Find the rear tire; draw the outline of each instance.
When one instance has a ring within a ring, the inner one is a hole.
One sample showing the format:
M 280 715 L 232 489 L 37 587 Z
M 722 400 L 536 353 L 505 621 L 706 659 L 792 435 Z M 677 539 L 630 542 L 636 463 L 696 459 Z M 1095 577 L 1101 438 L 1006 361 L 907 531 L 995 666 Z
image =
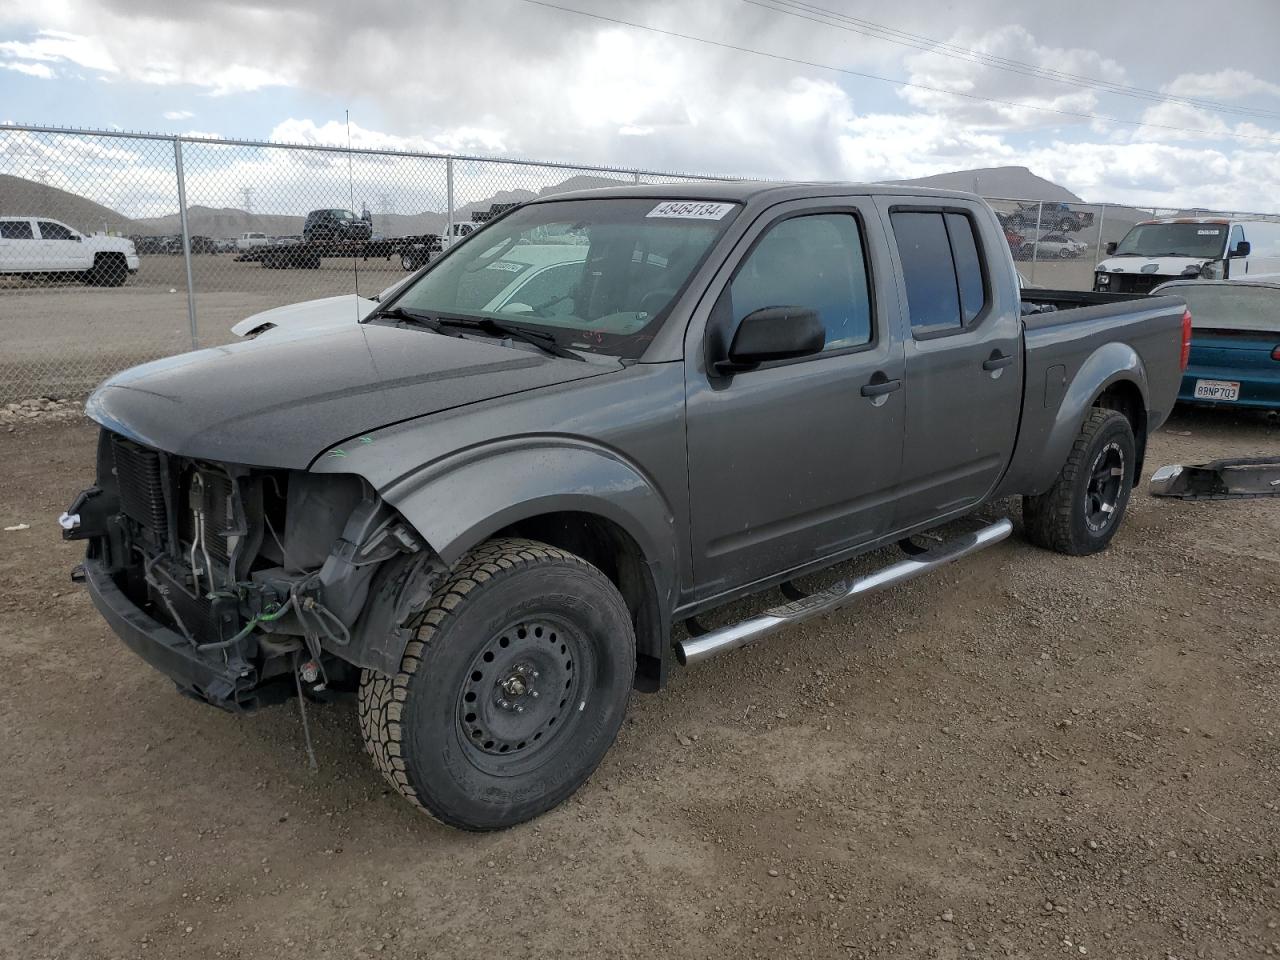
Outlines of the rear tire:
M 1106 548 L 1120 526 L 1131 494 L 1136 460 L 1136 447 L 1132 429 L 1125 415 L 1113 410 L 1093 407 L 1086 419 L 1053 486 L 1045 494 L 1023 497 L 1023 515 L 1025 534 L 1032 543 L 1063 554 L 1077 556 L 1095 553 Z
M 496 539 L 483 544 L 462 561 L 426 608 L 394 679 L 363 670 L 359 690 L 359 723 L 368 750 L 387 780 L 416 806 L 447 825 L 474 831 L 501 830 L 531 819 L 564 801 L 586 781 L 614 740 L 621 725 L 635 672 L 635 640 L 628 609 L 613 584 L 596 568 L 574 554 L 528 539 Z

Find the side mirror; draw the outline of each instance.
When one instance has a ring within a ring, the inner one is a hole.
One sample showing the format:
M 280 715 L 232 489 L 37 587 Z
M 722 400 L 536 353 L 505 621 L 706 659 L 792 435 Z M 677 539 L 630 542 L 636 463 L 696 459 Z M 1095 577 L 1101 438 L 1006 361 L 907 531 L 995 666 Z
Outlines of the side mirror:
M 1236 246 L 1227 254 L 1231 258 L 1241 258 L 1248 257 L 1251 252 L 1251 243 L 1245 239 L 1237 242 Z
M 730 345 L 727 359 L 715 363 L 716 372 L 729 373 L 752 369 L 764 362 L 806 356 L 820 352 L 825 344 L 826 331 L 816 311 L 798 306 L 774 306 L 755 310 L 742 319 Z
M 1114 255 L 1118 245 L 1116 241 L 1110 241 L 1105 246 L 1105 252 L 1108 257 Z

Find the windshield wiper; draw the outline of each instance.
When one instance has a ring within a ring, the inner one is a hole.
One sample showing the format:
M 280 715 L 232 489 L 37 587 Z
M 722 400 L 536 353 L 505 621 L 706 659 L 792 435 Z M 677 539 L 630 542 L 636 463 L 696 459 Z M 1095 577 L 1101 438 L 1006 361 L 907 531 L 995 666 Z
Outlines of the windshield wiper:
M 379 319 L 389 319 L 408 322 L 421 326 L 436 332 L 440 330 L 440 321 L 426 312 L 418 311 L 399 306 L 393 306 L 387 309 L 375 311 L 367 316 L 362 322 L 368 322 Z
M 480 330 L 492 335 L 506 337 L 531 344 L 554 356 L 585 362 L 582 357 L 559 345 L 553 334 L 531 330 L 522 326 L 486 317 L 476 318 L 457 318 L 441 317 L 436 321 L 438 325 Z

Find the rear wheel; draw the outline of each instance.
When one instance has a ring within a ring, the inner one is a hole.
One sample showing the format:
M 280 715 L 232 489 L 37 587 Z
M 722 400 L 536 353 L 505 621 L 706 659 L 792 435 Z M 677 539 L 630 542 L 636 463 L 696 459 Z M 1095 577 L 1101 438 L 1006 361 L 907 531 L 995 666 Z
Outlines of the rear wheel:
M 1043 495 L 1023 497 L 1023 516 L 1026 535 L 1035 544 L 1067 555 L 1085 555 L 1100 551 L 1110 543 L 1121 523 L 1131 494 L 1136 459 L 1134 434 L 1127 418 L 1117 411 L 1094 407 L 1089 413 L 1053 486 Z
M 530 540 L 498 539 L 485 544 L 465 559 L 432 599 L 393 679 L 364 670 L 360 684 L 359 719 L 366 746 L 387 779 L 413 804 L 448 825 L 470 830 L 495 830 L 521 823 L 563 802 L 587 780 L 617 735 L 635 674 L 635 640 L 628 610 L 616 588 L 598 569 L 573 554 Z

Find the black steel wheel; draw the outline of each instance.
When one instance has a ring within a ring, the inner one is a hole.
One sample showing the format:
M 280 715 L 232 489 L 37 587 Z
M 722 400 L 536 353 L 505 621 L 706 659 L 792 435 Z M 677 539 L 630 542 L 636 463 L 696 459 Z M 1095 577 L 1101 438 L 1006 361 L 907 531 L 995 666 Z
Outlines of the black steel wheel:
M 484 645 L 467 670 L 458 704 L 458 718 L 462 743 L 476 767 L 497 776 L 509 776 L 537 763 L 538 756 L 571 733 L 579 709 L 582 678 L 594 673 L 593 649 L 578 629 L 567 621 L 542 617 L 512 624 Z
M 1133 485 L 1136 460 L 1136 446 L 1132 426 L 1121 412 L 1093 407 L 1085 420 L 1054 485 L 1042 495 L 1023 497 L 1024 532 L 1033 543 L 1067 555 L 1085 555 L 1100 551 L 1108 545 L 1121 524 Z
M 617 589 L 599 569 L 567 551 L 529 540 L 499 539 L 483 544 L 462 561 L 430 601 L 394 678 L 363 671 L 360 684 L 359 719 L 367 748 L 388 780 L 414 805 L 447 824 L 469 830 L 501 830 L 537 816 L 567 799 L 592 773 L 617 735 L 635 675 L 635 639 L 629 611 Z

